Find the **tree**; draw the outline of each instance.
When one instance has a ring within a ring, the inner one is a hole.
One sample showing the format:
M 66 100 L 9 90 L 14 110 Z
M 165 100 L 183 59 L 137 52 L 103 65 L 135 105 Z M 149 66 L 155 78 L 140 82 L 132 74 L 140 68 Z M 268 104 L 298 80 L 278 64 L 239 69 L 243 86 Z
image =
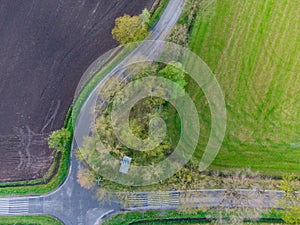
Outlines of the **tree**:
M 178 62 L 172 62 L 165 67 L 166 68 L 161 69 L 158 73 L 159 76 L 163 77 L 175 82 L 184 89 L 187 83 L 185 80 L 185 73 L 182 64 Z
M 180 88 L 175 89 L 177 90 L 173 90 L 176 94 L 178 96 L 184 96 L 184 90 L 187 83 L 185 80 L 185 72 L 181 63 L 177 62 L 172 62 L 158 72 L 158 76 L 166 78 L 176 83 Z
M 116 93 L 122 89 L 122 78 L 113 76 L 107 81 L 105 81 L 105 85 L 102 86 L 101 89 L 98 90 L 98 96 L 99 96 L 97 100 L 98 100 L 96 107 L 96 114 L 98 110 L 99 111 L 101 112 L 103 102 L 108 103 L 109 103 Z
M 143 21 L 140 16 L 132 16 L 132 17 L 126 14 L 124 16 L 120 17 L 115 20 L 115 26 L 112 31 L 113 38 L 119 42 L 120 44 L 124 45 L 128 43 L 139 41 L 143 40 L 146 36 L 148 32 L 146 24 Z
M 284 193 L 282 200 L 280 201 L 280 205 L 283 210 L 283 215 L 282 219 L 288 224 L 300 224 L 300 197 L 298 192 L 297 194 L 297 189 L 295 184 L 296 182 L 291 175 L 287 177 L 284 177 L 282 181 L 281 180 L 280 189 L 285 192 Z
M 154 73 L 155 66 L 153 66 L 150 60 L 146 57 L 142 55 L 138 56 L 134 56 L 129 59 L 127 70 L 129 74 L 133 75 L 133 79 L 135 79 L 146 76 L 145 73 Z
M 81 187 L 85 188 L 86 189 L 91 189 L 95 184 L 95 177 L 93 172 L 88 169 L 84 168 L 80 168 L 77 175 L 77 180 Z
M 185 45 L 187 41 L 188 34 L 188 28 L 186 24 L 176 24 L 169 35 L 168 40 L 169 41 L 175 43 L 179 45 Z
M 248 173 L 252 173 L 251 177 L 257 179 L 261 179 L 259 175 L 248 170 L 244 171 L 243 170 L 239 171 L 236 171 L 236 173 L 222 179 L 222 188 L 227 189 L 220 197 L 221 201 L 219 207 L 224 210 L 220 211 L 211 213 L 210 218 L 218 218 L 217 224 L 222 224 L 226 223 L 233 224 L 244 224 L 244 219 L 250 219 L 252 222 L 261 218 L 262 210 L 264 206 L 264 191 L 260 184 L 257 183 L 253 184 L 250 181 L 251 178 L 247 175 Z M 250 193 L 242 189 L 251 189 Z M 224 218 L 229 218 L 228 221 Z
M 50 148 L 53 148 L 57 150 L 57 152 L 59 152 L 63 151 L 68 143 L 70 138 L 71 138 L 71 134 L 70 131 L 69 131 L 64 128 L 60 129 L 62 130 L 53 131 L 49 137 L 48 138 L 48 144 Z
M 150 20 L 150 16 L 151 16 L 149 11 L 147 11 L 149 10 L 145 8 L 140 15 L 141 20 L 146 24 L 149 24 Z

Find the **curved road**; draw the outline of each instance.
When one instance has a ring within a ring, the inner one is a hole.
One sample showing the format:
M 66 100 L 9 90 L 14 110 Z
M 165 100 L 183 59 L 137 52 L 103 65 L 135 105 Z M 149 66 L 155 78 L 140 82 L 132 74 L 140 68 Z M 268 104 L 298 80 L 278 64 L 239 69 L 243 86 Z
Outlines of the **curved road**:
M 95 189 L 88 191 L 80 187 L 80 186 L 77 182 L 77 172 L 81 165 L 80 161 L 77 161 L 74 155 L 74 151 L 72 151 L 71 156 L 70 170 L 66 181 L 56 190 L 46 195 L 39 196 L 0 198 L 0 215 L 25 215 L 45 214 L 53 216 L 61 220 L 65 225 L 93 225 L 99 223 L 102 217 L 109 213 L 118 211 L 120 208 L 118 204 L 113 204 L 111 205 L 104 203 L 100 206 L 99 202 L 94 197 Z M 184 0 L 170 0 L 170 1 L 165 11 L 158 22 L 152 30 L 152 36 L 154 40 L 165 40 L 168 34 L 176 23 L 181 13 L 184 4 Z M 73 140 L 73 148 L 76 144 Z

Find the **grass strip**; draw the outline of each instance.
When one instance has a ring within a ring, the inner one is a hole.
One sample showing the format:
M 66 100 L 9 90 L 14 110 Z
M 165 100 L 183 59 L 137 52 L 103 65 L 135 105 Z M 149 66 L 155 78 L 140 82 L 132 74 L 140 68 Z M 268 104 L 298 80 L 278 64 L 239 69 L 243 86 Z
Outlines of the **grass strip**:
M 203 211 L 195 210 L 184 211 L 170 210 L 149 210 L 147 211 L 141 211 L 123 212 L 103 221 L 102 225 L 118 225 L 141 224 L 145 224 L 149 225 L 160 224 L 178 224 L 179 221 L 181 225 L 182 224 L 195 224 L 195 222 L 200 223 L 204 223 L 209 224 L 211 220 L 206 219 L 216 211 L 212 210 Z M 279 211 L 273 210 L 269 212 L 265 212 L 262 216 L 264 218 L 255 223 L 262 224 L 266 224 L 271 223 L 282 224 L 284 223 L 280 218 L 281 215 Z M 245 220 L 245 222 L 251 222 L 246 220 Z M 216 217 L 211 219 L 217 219 Z
M 0 217 L 0 224 L 3 225 L 13 225 L 11 224 L 18 225 L 46 225 L 60 225 L 64 224 L 62 223 L 57 219 L 49 216 L 44 216 L 44 215 L 42 216 L 10 216 Z
M 154 26 L 158 21 L 161 16 L 166 8 L 170 0 L 157 0 L 153 5 L 153 6 L 150 11 L 151 16 L 150 20 L 149 25 L 150 28 Z

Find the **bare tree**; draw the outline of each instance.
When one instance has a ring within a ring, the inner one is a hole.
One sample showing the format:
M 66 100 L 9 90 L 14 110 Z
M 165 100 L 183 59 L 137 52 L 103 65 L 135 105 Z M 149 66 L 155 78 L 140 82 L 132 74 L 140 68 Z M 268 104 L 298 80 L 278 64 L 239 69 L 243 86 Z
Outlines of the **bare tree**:
M 285 178 L 281 181 L 280 188 L 284 193 L 282 200 L 279 203 L 281 207 L 284 211 L 283 215 L 283 219 L 286 223 L 291 224 L 300 224 L 300 199 L 299 190 L 300 190 L 298 185 L 299 183 L 293 176 L 289 176 L 287 177 L 283 177 Z
M 239 171 L 234 174 L 227 177 L 223 179 L 223 188 L 227 190 L 221 196 L 222 200 L 218 208 L 221 209 L 213 215 L 210 215 L 211 218 L 219 218 L 216 220 L 216 224 L 242 224 L 245 219 L 248 219 L 252 221 L 255 221 L 261 218 L 261 215 L 264 204 L 264 190 L 260 184 L 251 182 L 248 175 L 250 171 Z M 252 174 L 252 179 L 254 175 L 258 180 L 258 175 L 253 173 Z
M 90 189 L 94 186 L 95 186 L 95 176 L 93 172 L 88 169 L 84 168 L 80 168 L 77 175 L 77 180 L 78 182 L 83 188 Z

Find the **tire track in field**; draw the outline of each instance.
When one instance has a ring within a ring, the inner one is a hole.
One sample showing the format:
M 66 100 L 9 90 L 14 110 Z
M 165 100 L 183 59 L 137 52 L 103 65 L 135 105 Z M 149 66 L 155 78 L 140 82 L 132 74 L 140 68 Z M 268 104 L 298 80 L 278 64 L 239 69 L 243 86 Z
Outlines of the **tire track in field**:
M 250 4 L 252 8 L 249 8 L 249 4 L 244 2 L 243 1 L 243 6 L 239 16 L 236 22 L 235 28 L 233 32 L 236 34 L 236 38 L 234 38 L 234 45 L 230 49 L 230 51 L 228 47 L 228 55 L 226 59 L 224 59 L 225 57 L 223 59 L 221 58 L 222 62 L 218 64 L 218 68 L 222 68 L 224 66 L 224 62 L 222 61 L 227 60 L 225 61 L 232 59 L 236 55 L 236 51 L 243 51 L 243 50 L 239 44 L 240 40 L 242 39 L 244 34 L 246 33 L 246 35 L 245 39 L 249 37 L 250 32 L 249 31 L 252 26 L 252 23 L 255 17 L 251 16 L 255 10 L 254 4 Z M 232 79 L 224 79 L 225 86 L 230 87 L 231 90 L 236 90 L 241 78 L 235 77 L 237 78 L 233 81 Z M 250 21 L 249 21 L 247 26 L 241 26 L 242 23 L 240 21 L 245 18 L 243 18 L 244 13 L 245 15 L 246 10 L 250 12 L 248 12 L 250 19 Z M 237 70 L 240 66 L 240 62 L 238 62 L 233 65 L 235 67 L 230 71 L 237 71 Z M 242 76 L 240 73 L 240 77 Z M 226 55 L 226 53 L 223 54 Z
M 11 165 L 11 167 L 15 167 L 16 172 L 27 171 L 32 169 L 37 170 L 43 165 L 49 161 L 48 157 L 42 156 L 35 154 L 31 153 L 31 148 L 40 146 L 41 148 L 47 145 L 47 137 L 49 136 L 49 132 L 52 128 L 57 114 L 60 107 L 60 101 L 58 100 L 55 106 L 55 101 L 52 101 L 48 112 L 45 118 L 44 126 L 42 128 L 40 132 L 36 133 L 27 125 L 22 128 L 14 128 L 15 134 L 13 135 L 0 135 L 0 149 L 5 149 L 10 152 L 10 156 L 4 159 L 8 162 L 4 162 Z M 17 153 L 12 154 L 13 150 Z M 51 155 L 53 156 L 53 152 Z M 36 162 L 33 164 L 32 162 Z
M 35 133 L 31 130 L 29 126 L 24 127 L 26 128 L 15 128 L 15 135 L 0 135 L 0 148 L 3 153 L 2 158 L 6 160 L 1 162 L 2 166 L 6 165 L 5 166 L 12 169 L 7 171 L 1 170 L 1 174 L 4 176 L 2 173 L 11 174 L 11 177 L 15 179 L 20 179 L 20 178 L 24 172 L 36 171 L 39 175 L 41 165 L 49 164 L 50 159 L 42 154 L 31 154 L 31 148 L 37 148 L 47 146 L 46 138 L 48 137 L 48 133 L 39 134 Z M 32 162 L 35 162 L 33 167 Z
M 238 11 L 239 12 L 235 13 L 234 19 L 230 22 L 231 26 L 231 31 L 228 39 L 220 57 L 216 68 L 215 73 L 219 73 L 223 75 L 219 77 L 221 78 L 225 87 L 230 87 L 230 88 L 234 90 L 236 89 L 232 86 L 237 86 L 238 84 L 238 76 L 234 81 L 231 79 L 225 79 L 230 75 L 228 67 L 228 61 L 231 58 L 227 56 L 231 53 L 232 54 L 231 48 L 229 47 L 235 47 L 236 45 L 237 40 L 241 39 L 241 37 L 243 33 L 240 29 L 239 23 L 243 14 L 248 10 L 247 4 L 243 4 L 243 1 L 239 1 L 239 4 L 233 8 L 228 9 L 234 13 L 237 9 Z M 228 90 L 226 90 L 227 94 L 227 96 L 231 96 L 228 98 L 232 99 L 231 95 L 229 95 Z M 226 74 L 222 74 L 222 70 L 227 72 Z M 228 82 L 231 82 L 229 86 Z M 231 101 L 229 100 L 229 104 Z M 226 61 L 225 63 L 223 62 Z M 227 82 L 227 86 L 226 85 Z

